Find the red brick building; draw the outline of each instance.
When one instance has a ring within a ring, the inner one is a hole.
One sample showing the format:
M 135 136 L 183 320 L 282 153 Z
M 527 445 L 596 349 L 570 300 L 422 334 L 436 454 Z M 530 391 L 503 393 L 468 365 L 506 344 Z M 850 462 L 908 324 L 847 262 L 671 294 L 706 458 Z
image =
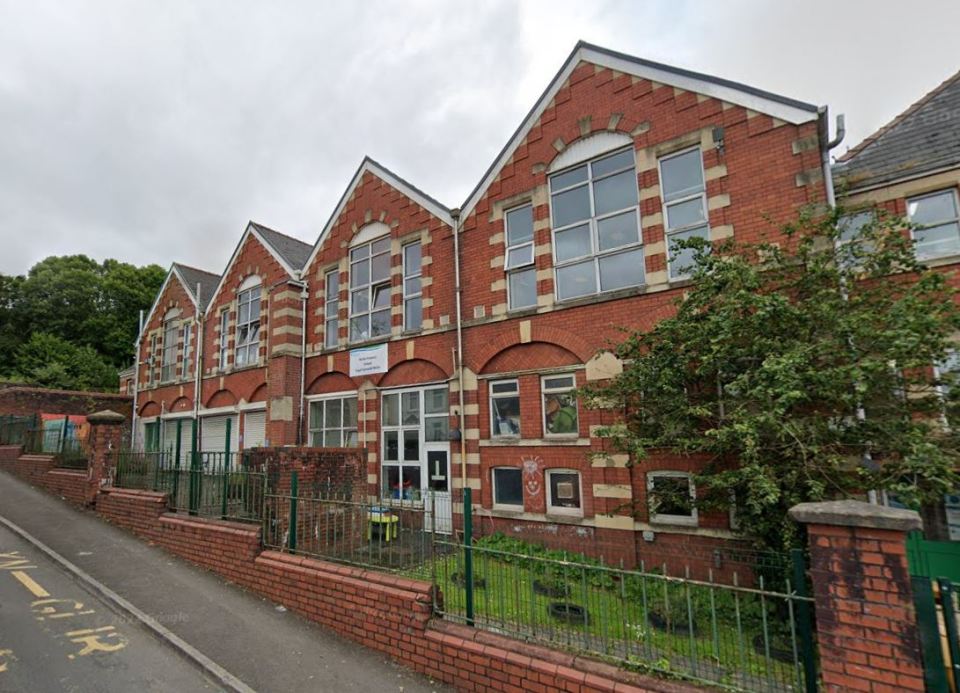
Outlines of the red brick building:
M 224 449 L 223 421 L 232 416 L 232 448 L 260 445 L 365 446 L 371 495 L 419 502 L 431 492 L 443 501 L 436 510 L 437 528 L 446 531 L 459 523 L 461 488 L 473 488 L 480 533 L 499 531 L 632 564 L 642 559 L 709 550 L 736 537 L 727 517 L 676 508 L 647 513 L 647 494 L 678 485 L 695 495 L 691 477 L 697 460 L 660 455 L 633 467 L 623 455 L 607 455 L 596 431 L 605 421 L 601 412 L 586 410 L 571 390 L 619 371 L 621 365 L 604 349 L 622 327 L 647 328 L 672 310 L 672 303 L 687 284 L 683 257 L 668 258 L 672 242 L 685 237 L 759 239 L 807 205 L 825 202 L 824 153 L 825 109 L 735 83 L 579 44 L 460 209 L 448 208 L 368 157 L 361 164 L 313 247 L 251 223 L 221 277 L 204 274 L 215 287 L 197 296 L 180 266 L 173 267 L 141 336 L 137 410 L 143 422 L 199 417 L 201 448 Z M 187 370 L 200 349 L 200 397 L 193 379 L 162 376 L 173 352 Z
M 960 287 L 956 271 L 960 262 L 960 72 L 959 71 L 909 107 L 890 122 L 845 153 L 834 168 L 838 196 L 849 214 L 846 218 L 851 233 L 864 224 L 874 220 L 878 209 L 908 219 L 918 258 L 928 265 L 948 274 L 953 285 Z M 955 493 L 946 495 L 943 505 L 924 509 L 924 531 L 928 539 L 960 542 L 960 488 Z M 936 366 L 938 371 L 960 372 L 960 346 L 944 362 Z

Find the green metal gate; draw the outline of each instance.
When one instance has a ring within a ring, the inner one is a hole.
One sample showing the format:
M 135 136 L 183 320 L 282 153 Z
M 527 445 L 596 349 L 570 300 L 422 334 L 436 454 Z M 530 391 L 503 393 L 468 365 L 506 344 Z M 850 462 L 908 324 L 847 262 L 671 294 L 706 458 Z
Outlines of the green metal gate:
M 924 538 L 921 532 L 913 532 L 908 535 L 907 542 L 907 553 L 911 574 L 933 578 L 947 578 L 955 583 L 960 583 L 960 542 L 954 541 L 933 541 Z
M 960 611 L 957 599 L 958 584 L 944 577 L 934 579 L 928 576 L 915 575 L 911 577 L 923 658 L 926 690 L 932 693 L 960 693 L 960 639 L 958 635 Z

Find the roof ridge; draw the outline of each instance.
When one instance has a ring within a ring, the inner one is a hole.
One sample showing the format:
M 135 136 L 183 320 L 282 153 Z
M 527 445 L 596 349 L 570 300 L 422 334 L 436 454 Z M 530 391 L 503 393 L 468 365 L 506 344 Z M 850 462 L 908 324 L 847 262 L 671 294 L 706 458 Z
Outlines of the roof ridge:
M 859 143 L 837 158 L 837 163 L 845 163 L 853 159 L 893 129 L 927 105 L 933 98 L 941 93 L 954 82 L 960 79 L 960 69 L 920 98 L 888 122 L 866 137 Z
M 309 243 L 291 235 L 277 230 L 255 221 L 251 220 L 248 222 L 259 230 L 265 230 L 301 244 L 312 247 L 313 244 Z
M 206 274 L 212 277 L 219 277 L 222 275 L 210 271 L 198 268 L 197 267 L 180 262 L 173 262 L 175 266 Z

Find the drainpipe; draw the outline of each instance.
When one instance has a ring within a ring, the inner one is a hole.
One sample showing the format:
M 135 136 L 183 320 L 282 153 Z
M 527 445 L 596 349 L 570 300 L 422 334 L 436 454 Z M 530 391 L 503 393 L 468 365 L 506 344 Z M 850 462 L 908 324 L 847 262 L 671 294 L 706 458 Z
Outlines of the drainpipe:
M 307 281 L 303 277 L 302 269 L 297 275 L 301 283 L 302 288 L 300 296 L 302 305 L 301 328 L 301 356 L 299 390 L 298 415 L 297 445 L 302 447 L 303 443 L 304 415 L 305 383 L 306 348 L 307 316 L 307 306 L 309 294 Z
M 196 286 L 197 312 L 197 327 L 196 334 L 197 344 L 195 360 L 195 365 L 194 384 L 195 388 L 194 401 L 194 419 L 196 422 L 195 427 L 199 426 L 199 412 L 200 400 L 202 395 L 201 388 L 202 363 L 203 355 L 203 348 L 205 336 L 206 316 L 202 308 L 201 286 L 199 281 Z
M 138 333 L 134 343 L 135 352 L 134 369 L 134 389 L 132 407 L 132 424 L 130 448 L 132 453 L 136 449 L 137 431 L 137 416 L 140 364 L 140 348 L 142 337 L 144 314 L 143 308 L 139 312 L 139 323 Z
M 459 240 L 460 230 L 460 208 L 454 208 L 451 212 L 453 223 L 455 286 L 456 301 L 455 306 L 457 350 L 458 387 L 459 401 L 461 487 L 462 492 L 467 486 L 466 440 L 465 427 L 464 365 L 463 350 L 462 315 L 462 285 L 461 281 Z

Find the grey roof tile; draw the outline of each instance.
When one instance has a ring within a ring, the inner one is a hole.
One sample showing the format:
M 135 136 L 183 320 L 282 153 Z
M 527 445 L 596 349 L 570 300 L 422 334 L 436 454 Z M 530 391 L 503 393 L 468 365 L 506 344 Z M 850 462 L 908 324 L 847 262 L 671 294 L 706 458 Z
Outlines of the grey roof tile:
M 313 246 L 297 239 L 269 228 L 260 224 L 251 221 L 250 224 L 294 270 L 302 269 L 310 256 Z
M 894 119 L 841 157 L 832 169 L 840 184 L 850 191 L 881 185 L 941 169 L 960 166 L 960 71 L 923 97 Z
M 205 310 L 217 287 L 221 277 L 216 274 L 202 270 L 179 263 L 175 263 L 176 268 L 188 286 L 187 287 L 196 300 L 197 285 L 199 284 L 200 288 L 200 292 L 199 301 L 201 310 Z

